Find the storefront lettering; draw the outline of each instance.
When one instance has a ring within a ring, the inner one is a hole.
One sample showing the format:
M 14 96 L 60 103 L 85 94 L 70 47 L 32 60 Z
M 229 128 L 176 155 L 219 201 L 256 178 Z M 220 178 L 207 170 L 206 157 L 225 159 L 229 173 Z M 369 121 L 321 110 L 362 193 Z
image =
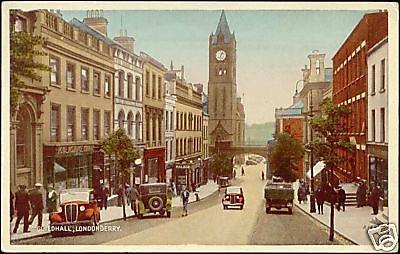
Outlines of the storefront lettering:
M 63 146 L 57 147 L 57 153 L 60 154 L 74 153 L 83 152 L 92 152 L 93 150 L 93 146 L 87 145 L 82 145 L 80 146 Z

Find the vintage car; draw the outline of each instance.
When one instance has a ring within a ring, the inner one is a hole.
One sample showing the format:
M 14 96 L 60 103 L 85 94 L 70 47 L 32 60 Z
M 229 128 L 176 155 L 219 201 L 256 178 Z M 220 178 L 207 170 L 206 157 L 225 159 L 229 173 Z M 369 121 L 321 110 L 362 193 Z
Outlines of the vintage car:
M 242 187 L 236 186 L 231 186 L 226 188 L 224 196 L 222 200 L 222 204 L 224 209 L 226 209 L 230 206 L 235 206 L 241 208 L 239 209 L 243 209 L 244 203 L 245 201 Z
M 60 208 L 58 212 L 54 212 L 49 215 L 50 225 L 50 230 L 53 237 L 66 233 L 72 233 L 83 232 L 94 233 L 94 228 L 100 221 L 100 210 L 94 197 L 94 191 L 90 188 L 75 188 L 71 189 L 67 189 L 61 192 L 59 196 L 60 200 Z
M 229 177 L 225 176 L 219 176 L 218 181 L 218 185 L 222 188 L 227 187 L 231 185 L 231 181 L 230 181 Z
M 137 203 L 138 217 L 140 219 L 142 219 L 144 214 L 149 213 L 158 214 L 162 217 L 166 212 L 166 216 L 169 217 L 171 216 L 172 208 L 172 200 L 173 194 L 169 187 L 168 189 L 166 183 L 148 183 L 139 185 L 139 199 Z
M 281 209 L 282 208 L 288 208 L 288 213 L 292 214 L 294 194 L 294 191 L 291 183 L 268 181 L 264 189 L 265 205 L 266 213 L 269 213 L 271 210 L 271 208 Z

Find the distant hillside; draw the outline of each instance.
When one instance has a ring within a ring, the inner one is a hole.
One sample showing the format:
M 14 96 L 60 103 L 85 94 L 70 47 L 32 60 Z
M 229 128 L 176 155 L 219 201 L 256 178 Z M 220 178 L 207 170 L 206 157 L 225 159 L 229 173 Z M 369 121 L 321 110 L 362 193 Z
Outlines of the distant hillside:
M 251 125 L 245 124 L 245 144 L 250 145 L 265 145 L 267 141 L 268 140 L 273 139 L 272 135 L 275 131 L 275 123 L 273 122 L 266 122 L 268 123 L 258 124 L 253 124 Z

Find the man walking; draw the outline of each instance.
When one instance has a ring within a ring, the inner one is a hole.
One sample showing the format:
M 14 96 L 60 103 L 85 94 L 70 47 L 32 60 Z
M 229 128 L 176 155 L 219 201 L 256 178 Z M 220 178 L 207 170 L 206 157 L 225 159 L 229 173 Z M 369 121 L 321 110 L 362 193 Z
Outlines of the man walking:
M 47 211 L 48 213 L 55 212 L 57 207 L 57 194 L 54 189 L 54 188 L 50 186 L 49 189 L 49 191 L 47 197 Z
M 244 176 L 245 174 L 245 172 L 243 166 L 241 168 L 241 175 Z
M 377 185 L 375 184 L 374 183 L 372 190 L 370 194 L 370 202 L 373 209 L 373 215 L 377 215 L 378 213 L 379 206 L 380 192 Z
M 318 209 L 318 214 L 323 214 L 323 206 L 325 199 L 324 191 L 323 191 L 321 187 L 319 187 L 316 192 L 316 197 Z
M 126 200 L 128 207 L 130 204 L 130 198 L 131 188 L 129 184 L 126 184 L 125 187 L 125 194 Z
M 357 208 L 359 207 L 363 207 L 365 203 L 366 195 L 366 188 L 364 182 L 360 182 L 358 187 L 357 190 L 356 194 L 357 198 Z
M 30 196 L 30 201 L 32 208 L 32 215 L 29 221 L 30 226 L 37 215 L 38 217 L 38 227 L 41 227 L 42 225 L 42 212 L 44 208 L 43 203 L 42 194 L 40 191 L 42 184 L 36 182 L 34 190 L 31 191 Z
M 10 222 L 12 222 L 14 214 L 14 195 L 12 191 L 10 191 Z
M 183 191 L 181 193 L 181 197 L 183 205 L 182 217 L 183 216 L 187 216 L 188 214 L 188 210 L 187 208 L 189 200 L 189 193 L 187 189 L 185 188 L 187 187 L 183 187 Z
M 139 194 L 137 189 L 134 184 L 130 192 L 130 197 L 129 197 L 131 202 L 131 206 L 132 212 L 133 210 L 136 217 L 137 215 L 137 202 L 136 202 L 138 198 Z
M 107 210 L 108 198 L 108 188 L 103 184 L 105 183 L 102 183 L 100 189 L 99 193 L 100 197 L 100 209 L 102 209 L 104 207 L 105 210 Z
M 262 171 L 262 180 L 264 181 L 265 178 L 264 171 Z
M 17 218 L 13 231 L 13 233 L 17 233 L 18 227 L 19 229 L 19 224 L 22 218 L 24 219 L 24 226 L 23 233 L 30 232 L 29 230 L 28 232 L 29 225 L 28 221 L 29 215 L 30 206 L 29 205 L 29 195 L 27 191 L 26 190 L 26 186 L 24 185 L 18 185 L 18 190 L 15 194 L 15 208 L 17 212 Z
M 346 195 L 344 190 L 341 185 L 337 186 L 339 187 L 338 194 L 338 211 L 340 211 L 340 207 L 342 206 L 344 212 L 345 210 L 345 203 Z

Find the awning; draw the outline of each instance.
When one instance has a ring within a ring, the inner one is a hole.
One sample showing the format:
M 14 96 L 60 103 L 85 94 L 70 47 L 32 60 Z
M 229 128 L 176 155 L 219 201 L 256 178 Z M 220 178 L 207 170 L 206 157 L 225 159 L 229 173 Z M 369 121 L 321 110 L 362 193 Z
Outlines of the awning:
M 53 169 L 55 173 L 63 172 L 67 170 L 66 169 L 57 163 L 55 161 L 54 164 Z
M 325 165 L 324 161 L 320 161 L 316 163 L 313 168 L 313 175 L 314 177 L 318 175 L 325 167 Z M 306 175 L 307 175 L 308 178 L 311 178 L 311 170 L 309 170 Z

